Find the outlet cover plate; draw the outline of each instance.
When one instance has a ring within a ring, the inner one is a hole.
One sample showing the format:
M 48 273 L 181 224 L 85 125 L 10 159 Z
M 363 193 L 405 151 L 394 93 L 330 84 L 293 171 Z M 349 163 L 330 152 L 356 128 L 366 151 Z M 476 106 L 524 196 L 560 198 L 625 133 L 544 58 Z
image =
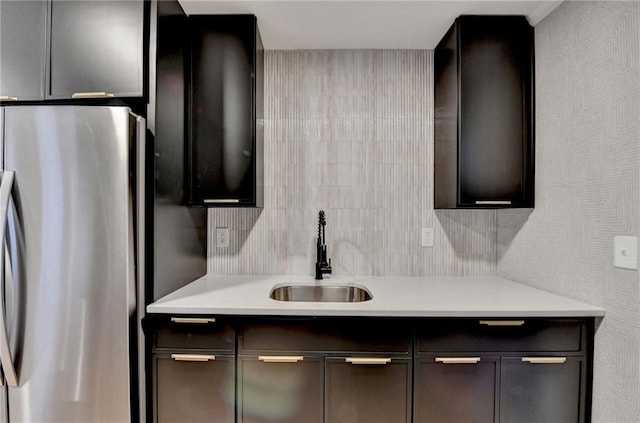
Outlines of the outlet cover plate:
M 229 228 L 225 227 L 219 227 L 217 228 L 216 229 L 216 247 L 220 248 L 229 247 Z
M 422 247 L 433 247 L 434 245 L 434 232 L 433 228 L 422 228 L 421 237 L 421 243 Z
M 638 270 L 638 237 L 634 236 L 616 236 L 614 239 L 614 266 L 620 268 Z

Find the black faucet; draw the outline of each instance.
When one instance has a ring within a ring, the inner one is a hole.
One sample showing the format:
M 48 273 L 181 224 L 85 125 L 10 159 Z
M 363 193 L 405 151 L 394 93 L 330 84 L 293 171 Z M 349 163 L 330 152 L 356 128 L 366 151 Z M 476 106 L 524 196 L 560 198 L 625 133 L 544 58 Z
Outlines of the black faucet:
M 319 213 L 318 230 L 317 245 L 317 249 L 316 272 L 315 279 L 319 280 L 323 279 L 323 274 L 331 274 L 332 270 L 331 265 L 331 259 L 327 259 L 327 247 L 325 243 L 325 227 L 326 225 L 325 212 L 321 210 Z

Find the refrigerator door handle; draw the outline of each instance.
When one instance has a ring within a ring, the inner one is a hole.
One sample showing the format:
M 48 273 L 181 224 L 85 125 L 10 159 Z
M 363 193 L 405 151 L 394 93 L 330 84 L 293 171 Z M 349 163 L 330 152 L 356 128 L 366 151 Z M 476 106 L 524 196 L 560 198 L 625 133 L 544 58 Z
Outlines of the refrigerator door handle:
M 19 383 L 17 375 L 14 367 L 13 360 L 9 345 L 9 341 L 7 329 L 6 313 L 4 301 L 0 301 L 0 361 L 8 387 L 17 387 Z M 2 252 L 0 262 L 0 275 L 4 276 L 5 271 L 4 250 L 8 215 L 9 203 L 13 186 L 15 172 L 11 171 L 3 171 L 0 186 L 0 238 L 1 236 L 0 251 Z
M 136 247 L 137 255 L 136 279 L 137 283 L 135 294 L 137 298 L 137 325 L 138 357 L 138 376 L 139 380 L 138 393 L 140 404 L 145 404 L 147 395 L 146 382 L 146 375 L 145 371 L 146 367 L 145 339 L 143 334 L 142 321 L 145 316 L 145 261 L 146 253 L 145 248 L 146 234 L 146 221 L 145 217 L 146 211 L 145 207 L 146 199 L 146 121 L 143 117 L 138 116 L 132 113 L 132 117 L 135 121 L 135 141 L 137 162 L 136 165 L 136 187 L 137 243 Z M 146 412 L 146 408 L 142 405 L 139 409 L 139 421 L 143 422 L 147 421 Z

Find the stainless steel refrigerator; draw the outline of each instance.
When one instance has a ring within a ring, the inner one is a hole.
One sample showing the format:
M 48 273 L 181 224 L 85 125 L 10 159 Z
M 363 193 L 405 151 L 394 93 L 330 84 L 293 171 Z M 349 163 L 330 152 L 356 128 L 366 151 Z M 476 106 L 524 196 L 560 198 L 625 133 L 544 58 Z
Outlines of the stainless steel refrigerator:
M 0 189 L 0 234 L 4 234 L 4 248 L 0 265 L 1 287 L 4 300 L 0 302 L 0 351 L 6 407 L 1 407 L 8 422 L 127 422 L 134 419 L 137 391 L 136 378 L 143 372 L 136 352 L 142 337 L 137 334 L 143 307 L 136 307 L 137 303 L 143 304 L 144 256 L 144 147 L 145 121 L 124 107 L 50 106 L 7 106 L 0 109 L 2 179 Z

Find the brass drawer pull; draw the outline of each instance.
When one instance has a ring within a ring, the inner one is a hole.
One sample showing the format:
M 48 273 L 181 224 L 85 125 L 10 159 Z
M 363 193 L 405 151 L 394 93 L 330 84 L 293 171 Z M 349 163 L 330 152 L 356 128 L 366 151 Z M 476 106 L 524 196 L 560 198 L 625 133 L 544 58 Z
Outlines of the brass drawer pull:
M 482 200 L 478 201 L 475 201 L 476 205 L 510 205 L 513 203 L 509 200 Z
M 232 204 L 239 203 L 239 199 L 203 199 L 204 203 L 213 204 Z
M 296 363 L 304 360 L 304 356 L 259 356 L 257 360 L 267 363 Z
M 565 357 L 522 357 L 522 362 L 527 362 L 533 364 L 564 364 L 568 358 Z
M 482 358 L 478 357 L 436 357 L 435 362 L 446 364 L 476 364 L 480 362 Z
M 383 365 L 387 364 L 391 362 L 391 358 L 346 358 L 344 362 L 356 365 Z
M 478 322 L 482 325 L 491 326 L 520 326 L 524 325 L 525 321 L 523 320 L 481 320 Z
M 171 322 L 177 323 L 196 324 L 202 324 L 215 323 L 216 319 L 214 318 L 202 318 L 180 317 L 171 317 Z
M 114 97 L 114 94 L 105 92 L 77 92 L 72 94 L 72 98 L 76 99 L 76 98 L 80 99 L 85 98 L 110 98 Z
M 214 361 L 217 357 L 214 355 L 208 355 L 188 354 L 171 354 L 171 358 L 176 361 L 200 362 Z
M 17 101 L 18 99 L 18 97 L 6 96 L 0 96 L 0 101 Z

